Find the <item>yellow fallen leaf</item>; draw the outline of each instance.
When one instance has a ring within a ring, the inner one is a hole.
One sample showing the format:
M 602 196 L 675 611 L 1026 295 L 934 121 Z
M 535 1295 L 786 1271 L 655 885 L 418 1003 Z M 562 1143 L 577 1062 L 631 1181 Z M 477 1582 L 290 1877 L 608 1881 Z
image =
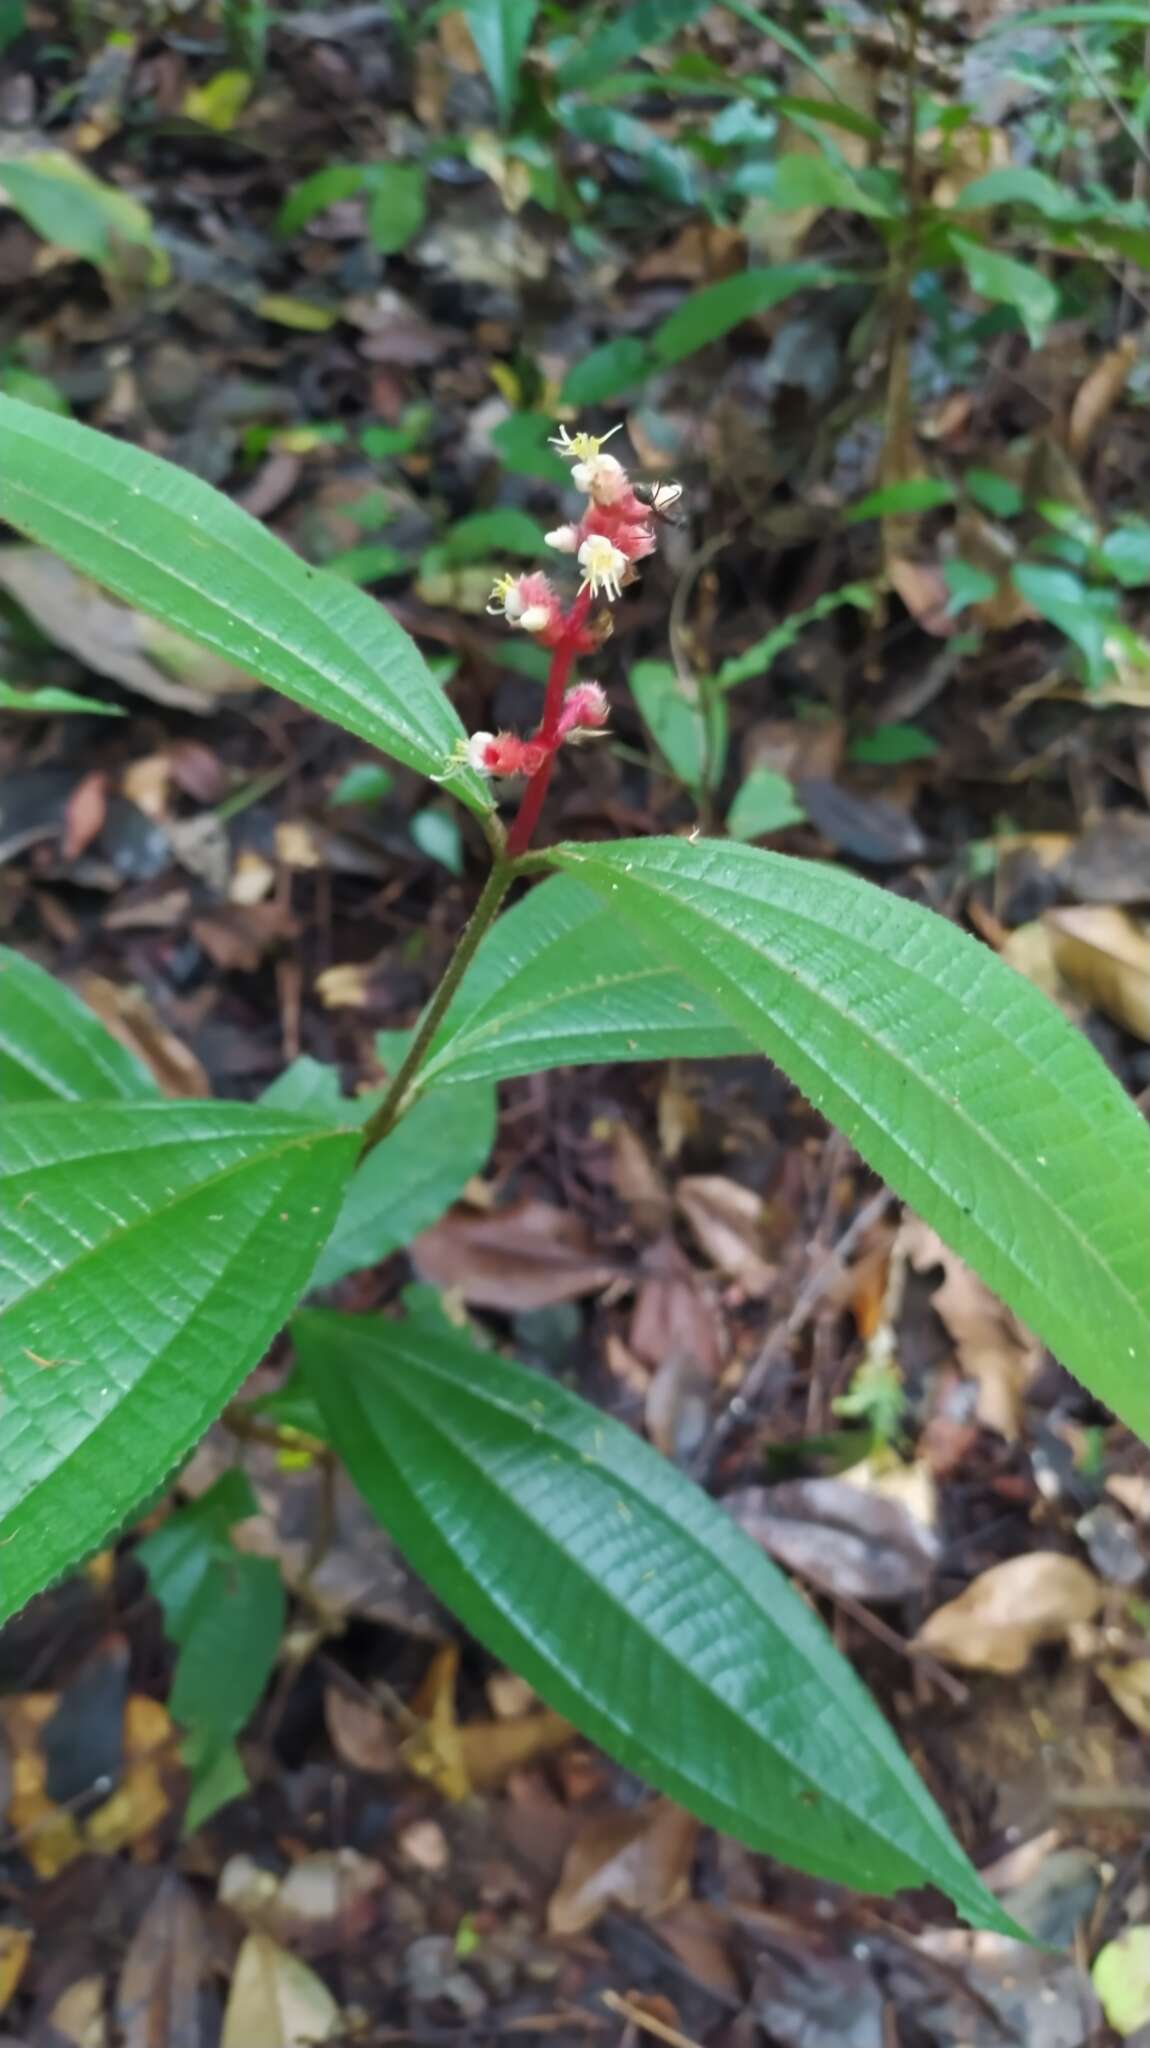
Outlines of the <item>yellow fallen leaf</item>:
M 201 86 L 190 88 L 185 94 L 181 110 L 186 118 L 222 134 L 232 130 L 251 95 L 252 81 L 248 73 L 238 69 L 225 69 L 216 73 Z
M 1023 1670 L 1035 1648 L 1044 1643 L 1064 1641 L 1075 1625 L 1091 1620 L 1101 1605 L 1105 1594 L 1101 1582 L 1081 1562 L 1060 1553 L 1032 1552 L 992 1567 L 975 1578 L 961 1595 L 934 1611 L 914 1640 L 917 1646 L 960 1668 L 1010 1674 Z
M 340 308 L 333 306 L 325 306 L 315 301 L 285 294 L 266 294 L 256 301 L 255 310 L 259 316 L 278 325 L 306 332 L 322 332 L 332 327 L 340 317 Z
M 1103 1660 L 1095 1666 L 1097 1674 L 1118 1707 L 1134 1726 L 1144 1733 L 1150 1736 L 1150 1657 L 1141 1657 L 1125 1663 Z
M 953 1341 L 961 1372 L 977 1384 L 977 1420 L 1013 1442 L 1019 1434 L 1025 1389 L 1042 1359 L 1042 1347 L 995 1297 L 977 1275 L 957 1257 L 929 1227 L 916 1217 L 907 1217 L 895 1242 L 918 1272 L 928 1273 L 941 1267 L 944 1279 L 931 1298 L 932 1305 Z
M 339 2010 L 332 1996 L 315 1972 L 264 1933 L 249 1934 L 239 1950 L 225 2013 L 220 2048 L 279 2048 L 295 2048 L 330 2040 L 339 2028 Z
M 1096 1958 L 1091 1973 L 1093 1985 L 1110 2026 L 1125 2039 L 1150 2024 L 1150 1924 L 1130 1928 L 1115 1940 L 1105 1945 Z
M 0 2012 L 4 2011 L 15 1992 L 23 1975 L 31 1948 L 32 1936 L 27 1930 L 10 1925 L 0 1926 Z
M 1145 925 L 1120 907 L 1105 904 L 1072 906 L 1046 911 L 1044 921 L 1052 932 L 1054 957 L 1057 968 L 1074 992 L 1144 1042 L 1150 1043 L 1150 934 Z

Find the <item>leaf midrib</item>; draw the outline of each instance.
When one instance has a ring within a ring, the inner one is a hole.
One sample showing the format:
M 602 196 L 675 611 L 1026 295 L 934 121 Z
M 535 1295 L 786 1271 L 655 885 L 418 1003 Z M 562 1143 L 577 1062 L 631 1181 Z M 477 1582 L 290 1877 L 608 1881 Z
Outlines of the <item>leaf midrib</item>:
M 494 1040 L 498 1041 L 509 1023 L 519 1024 L 570 1000 L 588 995 L 610 994 L 615 990 L 642 982 L 662 978 L 673 981 L 677 972 L 674 966 L 654 965 L 624 974 L 618 974 L 599 980 L 586 981 L 530 1002 L 525 1002 L 473 1029 L 470 1020 L 465 1019 L 451 1036 L 444 1040 L 440 1051 L 429 1059 L 426 1074 L 429 1079 L 432 1073 L 452 1064 L 455 1052 L 465 1055 L 484 1049 Z M 501 991 L 484 1000 L 484 1008 L 499 998 Z M 585 1029 L 593 1034 L 600 1031 L 602 1027 L 589 1025 Z
M 784 973 L 842 1024 L 854 1031 L 926 1091 L 1005 1167 L 1041 1208 L 1072 1236 L 1087 1255 L 1089 1263 L 1118 1291 L 1136 1314 L 1143 1306 L 1124 1278 L 1118 1275 L 1084 1233 L 1076 1218 L 1057 1205 L 1040 1182 L 1034 1181 L 1020 1168 L 1017 1156 L 1004 1148 L 986 1126 L 976 1123 L 961 1101 L 947 1095 L 926 1070 L 913 1066 L 873 1025 L 861 1030 L 851 1011 L 835 1003 L 824 987 L 811 981 L 799 966 L 788 965 L 785 970 L 743 934 L 734 932 L 692 900 L 691 912 L 729 943 L 740 946 L 771 972 Z M 902 1134 L 896 1134 L 859 1092 L 838 1074 L 828 1077 L 921 1171 L 937 1181 L 927 1164 L 910 1148 Z M 800 912 L 764 905 L 764 915 L 778 915 L 801 927 L 804 921 L 821 932 L 842 939 L 839 929 Z M 635 870 L 619 871 L 623 883 L 639 889 L 647 886 L 661 901 L 672 900 L 672 892 L 649 880 L 652 871 L 646 868 L 637 882 Z M 1018 1271 L 1024 1273 L 1030 1287 L 1041 1288 L 1041 1280 L 995 1237 L 995 1250 Z M 899 961 L 899 969 L 937 998 L 940 986 L 918 968 Z M 888 969 L 890 962 L 865 934 L 850 933 L 850 941 Z M 1000 1032 L 992 1018 L 979 1018 L 1013 1054 L 1017 1046 Z M 745 900 L 724 885 L 709 879 L 704 887 Z M 793 1032 L 773 1019 L 772 1024 L 794 1044 Z M 1060 1097 L 1078 1111 L 1077 1105 L 1056 1081 Z M 950 989 L 941 990 L 950 1003 L 958 1000 Z M 985 1238 L 989 1233 L 975 1225 Z M 948 1188 L 949 1200 L 957 1199 Z
M 109 1249 L 161 1219 L 170 1219 L 179 1208 L 237 1175 L 265 1161 L 274 1160 L 295 1149 L 312 1147 L 350 1134 L 339 1131 L 326 1130 L 301 1134 L 269 1147 L 264 1147 L 182 1190 L 160 1208 L 154 1208 L 117 1226 L 97 1242 L 46 1275 L 31 1287 L 12 1297 L 0 1307 L 0 1331 L 7 1317 L 20 1313 L 48 1287 L 69 1278 L 91 1260 L 103 1256 Z
M 799 1776 L 816 1785 L 857 1824 L 905 1858 L 913 1858 L 923 1868 L 920 1857 L 882 1829 L 874 1819 L 858 1815 L 840 1794 L 831 1792 L 802 1764 L 791 1758 L 778 1742 L 713 1689 L 712 1683 L 671 1657 L 653 1624 L 639 1618 L 612 1592 L 607 1590 L 569 1550 L 562 1550 L 544 1522 L 537 1519 L 520 1501 L 496 1486 L 488 1471 L 450 1432 L 455 1413 L 450 1402 L 444 1406 L 448 1422 L 433 1418 L 430 1426 L 453 1444 L 457 1456 L 501 1501 L 508 1502 L 519 1517 L 555 1552 L 575 1566 L 584 1585 L 601 1601 L 606 1599 L 615 1612 L 653 1644 L 663 1657 L 689 1676 L 701 1695 L 720 1709 L 725 1719 L 733 1720 L 737 1733 L 744 1733 L 748 1725 L 754 1727 L 757 1739 Z M 638 1504 L 645 1515 L 655 1514 L 664 1527 L 681 1540 L 684 1526 L 663 1503 L 613 1466 L 601 1466 L 611 1482 Z M 465 1386 L 462 1394 L 491 1407 L 522 1429 L 523 1413 L 515 1403 L 485 1387 L 481 1395 Z M 734 1566 L 707 1546 L 706 1557 L 725 1583 L 732 1587 L 742 1601 L 748 1600 L 747 1588 Z M 575 1477 L 580 1455 L 564 1436 L 555 1434 L 550 1421 L 544 1421 L 545 1442 L 561 1450 Z M 405 1364 L 425 1377 L 436 1377 L 435 1368 L 421 1353 L 405 1353 L 398 1343 L 393 1349 Z M 517 1632 L 522 1632 L 516 1616 L 489 1581 L 484 1583 L 483 1591 Z M 863 1729 L 868 1748 L 888 1779 L 898 1780 L 889 1760 L 874 1750 L 867 1729 Z M 596 1710 L 617 1722 L 617 1708 L 595 1697 Z M 648 1754 L 651 1746 L 628 1720 L 628 1734 Z M 778 1641 L 786 1641 L 786 1630 L 768 1613 L 767 1622 Z M 455 1397 L 460 1393 L 459 1382 L 449 1373 L 440 1375 Z M 817 1682 L 819 1674 L 804 1656 L 803 1671 L 810 1681 Z M 426 1428 L 429 1419 L 417 1404 L 407 1403 Z M 566 1682 L 575 1686 L 568 1669 L 555 1665 Z M 921 1827 L 929 1828 L 929 1816 L 915 1811 Z M 789 1580 L 780 1572 L 780 1581 L 791 1590 Z M 394 1383 L 388 1389 L 393 1398 L 398 1389 Z M 398 1398 L 404 1400 L 404 1388 L 399 1384 Z M 761 1614 L 765 1610 L 752 1598 L 752 1603 Z M 760 1564 L 767 1562 L 751 1547 Z M 422 1512 L 435 1521 L 421 1501 Z M 689 1771 L 685 1768 L 680 1774 L 689 1780 Z M 405 1483 L 414 1492 L 409 1476 Z

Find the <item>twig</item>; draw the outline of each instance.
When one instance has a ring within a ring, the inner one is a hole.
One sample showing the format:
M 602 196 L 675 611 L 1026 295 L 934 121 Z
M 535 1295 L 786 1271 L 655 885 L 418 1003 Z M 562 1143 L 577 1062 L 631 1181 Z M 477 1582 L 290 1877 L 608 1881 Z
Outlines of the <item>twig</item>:
M 930 1653 L 911 1642 L 851 1595 L 839 1591 L 831 1580 L 806 1564 L 791 1567 L 796 1576 L 803 1579 L 877 1640 L 920 1668 L 958 1707 L 969 1702 L 970 1690 Z
M 804 1327 L 862 1239 L 878 1221 L 893 1198 L 885 1186 L 867 1201 L 802 1287 L 788 1316 L 769 1333 L 741 1386 L 714 1423 L 693 1463 L 693 1475 L 701 1481 L 707 1480 L 728 1437 L 749 1418 L 771 1372 Z
M 1150 144 L 1135 126 L 1121 103 L 1113 94 L 1096 68 L 1079 35 L 1076 31 L 1071 37 L 1071 43 L 1079 62 L 1099 94 L 1120 124 L 1139 156 L 1150 166 Z
M 629 2022 L 632 2026 L 645 2030 L 673 2048 L 700 2048 L 698 2044 L 679 2030 L 645 2011 L 638 2003 L 612 1990 L 605 1990 L 601 1995 L 602 2003 Z

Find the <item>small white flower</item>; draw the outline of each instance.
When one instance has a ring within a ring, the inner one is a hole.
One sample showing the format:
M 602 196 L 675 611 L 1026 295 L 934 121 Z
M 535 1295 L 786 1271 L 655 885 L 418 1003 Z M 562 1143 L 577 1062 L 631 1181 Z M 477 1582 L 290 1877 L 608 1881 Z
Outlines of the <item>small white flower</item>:
M 490 614 L 505 617 L 512 625 L 519 621 L 524 610 L 523 601 L 518 588 L 519 579 L 508 573 L 496 579 L 486 610 Z
M 468 765 L 472 770 L 485 775 L 490 773 L 484 758 L 487 749 L 494 737 L 490 732 L 478 731 L 468 737 L 465 747 L 465 757 Z
M 513 623 L 528 634 L 542 632 L 551 622 L 551 611 L 546 605 L 528 605 Z
M 606 434 L 598 437 L 580 432 L 571 437 L 565 426 L 561 426 L 557 435 L 551 438 L 548 445 L 554 447 L 562 457 L 578 463 L 594 459 L 605 442 L 622 429 L 621 421 Z
M 572 471 L 572 481 L 576 488 L 586 493 L 599 505 L 610 505 L 620 497 L 627 484 L 627 475 L 622 465 L 613 455 L 597 453 L 587 460 L 576 463 Z
M 614 600 L 621 595 L 621 579 L 629 567 L 629 558 L 604 535 L 593 535 L 584 541 L 578 550 L 578 562 L 584 573 L 582 587 L 589 587 L 593 597 L 603 593 Z
M 560 553 L 574 554 L 578 546 L 578 528 L 573 524 L 568 523 L 560 526 L 545 535 L 546 543 Z

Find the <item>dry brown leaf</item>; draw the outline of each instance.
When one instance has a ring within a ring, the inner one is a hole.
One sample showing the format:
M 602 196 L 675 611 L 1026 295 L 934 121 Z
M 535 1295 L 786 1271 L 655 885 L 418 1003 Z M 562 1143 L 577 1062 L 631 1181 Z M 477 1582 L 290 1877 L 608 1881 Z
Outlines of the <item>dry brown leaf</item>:
M 1132 331 L 1102 356 L 1085 378 L 1074 398 L 1069 415 L 1067 442 L 1069 453 L 1076 459 L 1085 455 L 1099 428 L 1105 421 L 1123 393 L 1139 352 L 1140 335 Z
M 669 1349 L 645 1388 L 645 1428 L 650 1441 L 667 1457 L 679 1463 L 687 1463 L 702 1444 L 708 1424 L 713 1377 L 701 1372 L 693 1355 L 676 1345 Z
M 324 1984 L 308 1966 L 264 1934 L 249 1934 L 239 1950 L 225 2013 L 220 2048 L 280 2048 L 296 2048 L 330 2040 L 339 2029 L 339 2008 Z
M 761 1297 L 769 1293 L 777 1270 L 763 1258 L 764 1206 L 761 1196 L 740 1183 L 720 1175 L 695 1175 L 682 1178 L 675 1189 L 676 1201 L 701 1249 L 720 1272 L 735 1280 L 748 1296 Z
M 194 1894 L 176 1874 L 169 1872 L 161 1881 L 136 1930 L 124 1961 L 117 1992 L 116 2012 L 121 2048 L 206 2048 L 207 2037 L 201 2025 L 200 1982 L 208 1962 L 204 1927 Z
M 167 750 L 161 750 L 138 758 L 130 763 L 123 772 L 120 784 L 121 792 L 148 817 L 159 822 L 165 820 L 168 814 L 168 794 L 172 779 L 171 756 Z
M 690 1358 L 701 1373 L 714 1377 L 719 1373 L 722 1356 L 723 1334 L 713 1290 L 692 1266 L 675 1240 L 670 1235 L 648 1249 L 642 1258 L 636 1301 L 628 1335 L 629 1349 L 641 1363 L 656 1370 L 673 1352 Z
M 108 2048 L 109 2035 L 104 2010 L 104 1982 L 97 1974 L 74 1981 L 56 2000 L 51 2009 L 43 2036 L 55 2048 L 62 2048 L 65 2043 L 71 2048 Z
M 1010 1674 L 1023 1670 L 1035 1648 L 1044 1643 L 1062 1642 L 1077 1624 L 1090 1621 L 1100 1608 L 1106 1591 L 1099 1580 L 1079 1561 L 1063 1554 L 1037 1551 L 1010 1559 L 983 1572 L 956 1598 L 935 1611 L 918 1634 L 915 1643 L 937 1657 L 960 1668 Z
M 340 1759 L 354 1769 L 370 1773 L 388 1774 L 399 1769 L 399 1744 L 391 1726 L 380 1709 L 373 1705 L 350 1697 L 336 1686 L 330 1684 L 324 1692 L 324 1711 L 328 1734 Z
M 210 1080 L 198 1059 L 165 1025 L 141 988 L 116 983 L 100 975 L 84 974 L 77 981 L 77 991 L 115 1037 L 137 1055 L 150 1070 L 162 1091 L 171 1097 L 207 1099 L 212 1092 Z
M 688 224 L 631 268 L 628 274 L 637 281 L 648 283 L 682 280 L 711 283 L 738 270 L 743 266 L 745 241 L 741 230 L 717 225 L 709 221 L 695 221 Z
M 1150 1522 L 1150 1473 L 1114 1474 L 1105 1482 L 1106 1490 L 1123 1506 L 1136 1522 Z
M 124 1769 L 117 1789 L 82 1820 L 49 1799 L 45 1790 L 47 1767 L 41 1732 L 60 1707 L 59 1694 L 30 1693 L 0 1702 L 0 1715 L 10 1759 L 9 1826 L 21 1840 L 22 1850 L 39 1876 L 50 1879 L 86 1853 L 114 1854 L 131 1845 L 140 1861 L 151 1861 L 154 1832 L 171 1808 L 171 1788 L 165 1783 L 164 1768 L 176 1755 L 176 1735 L 164 1706 L 144 1695 L 132 1695 L 125 1705 L 123 1743 Z
M 1044 921 L 1052 931 L 1054 956 L 1058 969 L 1076 994 L 1142 1040 L 1150 1044 L 1150 930 L 1127 912 L 1113 905 L 1067 906 L 1044 913 Z
M 887 575 L 891 585 L 916 623 L 926 632 L 935 637 L 948 637 L 958 629 L 958 619 L 950 609 L 950 592 L 940 564 L 916 562 L 906 557 L 895 555 L 887 563 Z
M 315 991 L 324 1007 L 331 1009 L 343 1007 L 366 1007 L 369 1000 L 369 987 L 373 969 L 370 963 L 340 963 L 323 970 L 316 978 Z
M 590 1928 L 608 1906 L 615 1905 L 650 1919 L 671 1910 L 686 1897 L 699 1824 L 693 1817 L 664 1798 L 639 1812 L 604 1814 L 586 1822 L 566 1853 L 560 1880 L 548 1906 L 547 1927 L 554 1936 L 574 1936 Z
M 1019 1434 L 1025 1390 L 1042 1359 L 1042 1347 L 972 1271 L 947 1247 L 939 1236 L 917 1217 L 907 1216 L 900 1230 L 895 1247 L 919 1273 L 942 1267 L 944 1279 L 932 1295 L 932 1305 L 952 1339 L 961 1372 L 977 1384 L 977 1417 L 985 1425 L 1014 1442 Z
M 579 1218 L 539 1200 L 528 1200 L 504 1210 L 478 1217 L 456 1210 L 415 1240 L 411 1254 L 422 1278 L 438 1288 L 457 1290 L 464 1300 L 477 1305 L 511 1311 L 530 1310 L 573 1299 L 607 1286 L 619 1269 L 596 1253 Z
M 630 1211 L 636 1227 L 644 1238 L 658 1237 L 668 1226 L 671 1218 L 671 1200 L 665 1180 L 640 1137 L 629 1124 L 619 1120 L 612 1125 L 611 1132 L 615 1187 L 620 1199 Z
M 277 872 L 275 865 L 264 856 L 252 848 L 242 848 L 237 856 L 234 869 L 228 885 L 228 899 L 233 905 L 249 907 L 264 901 L 276 884 Z
M 998 950 L 1003 960 L 1030 981 L 1070 1016 L 1078 1020 L 1082 1014 L 1082 1006 L 1075 999 L 1056 962 L 1053 931 L 1039 919 L 1009 931 Z M 980 922 L 973 916 L 973 902 L 970 906 L 973 922 Z
M 288 868 L 299 870 L 314 870 L 322 865 L 323 853 L 314 827 L 304 819 L 281 820 L 275 827 L 275 846 L 277 857 Z
M 1104 1659 L 1095 1665 L 1096 1672 L 1117 1706 L 1136 1728 L 1150 1736 L 1150 1655 L 1123 1663 Z
M 68 797 L 64 811 L 64 829 L 61 841 L 61 854 L 65 861 L 76 860 L 102 832 L 107 813 L 108 795 L 108 775 L 98 769 L 83 777 Z
M 224 692 L 254 689 L 253 679 L 159 623 L 122 606 L 45 550 L 23 546 L 0 549 L 0 588 L 7 590 L 53 643 L 75 656 L 83 665 L 156 702 L 198 713 L 211 712 L 215 698 Z
M 251 1932 L 260 1932 L 314 1957 L 360 1940 L 376 1920 L 379 1894 L 388 1880 L 381 1864 L 349 1847 L 302 1856 L 281 1879 L 244 1853 L 230 1857 L 219 1877 L 218 1900 L 238 1917 Z
M 936 1536 L 902 1503 L 852 1485 L 848 1479 L 817 1478 L 742 1488 L 723 1497 L 721 1504 L 749 1536 L 779 1562 L 820 1588 L 873 1603 L 896 1601 L 923 1590 L 933 1576 L 938 1549 Z
M 432 1780 L 446 1798 L 457 1802 L 500 1784 L 512 1771 L 567 1743 L 574 1732 L 569 1723 L 549 1709 L 508 1718 L 474 1721 L 461 1726 L 456 1717 L 455 1696 L 459 1659 L 458 1646 L 451 1642 L 436 1653 L 413 1700 L 412 1710 L 424 1724 L 401 1745 L 401 1761 L 418 1776 Z

